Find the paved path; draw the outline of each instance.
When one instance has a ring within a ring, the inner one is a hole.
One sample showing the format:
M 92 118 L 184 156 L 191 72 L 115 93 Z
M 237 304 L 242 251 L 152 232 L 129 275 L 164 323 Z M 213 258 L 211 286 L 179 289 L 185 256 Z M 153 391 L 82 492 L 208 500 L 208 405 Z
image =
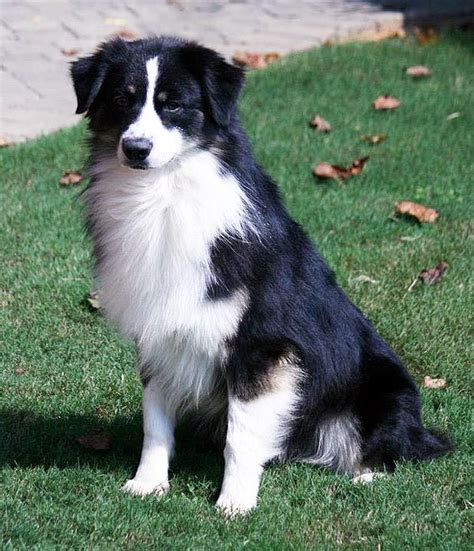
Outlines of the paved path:
M 67 56 L 62 50 L 77 50 L 77 55 L 83 55 L 92 51 L 98 42 L 122 30 L 126 30 L 138 35 L 157 34 L 174 34 L 198 40 L 230 56 L 236 50 L 288 52 L 308 48 L 333 37 L 339 38 L 382 25 L 401 24 L 402 14 L 398 11 L 383 11 L 378 3 L 358 0 L 96 0 L 0 0 L 0 42 L 2 49 L 0 61 L 0 137 L 15 141 L 37 136 L 74 123 L 79 119 L 74 115 L 75 101 L 68 75 L 68 62 L 77 56 Z

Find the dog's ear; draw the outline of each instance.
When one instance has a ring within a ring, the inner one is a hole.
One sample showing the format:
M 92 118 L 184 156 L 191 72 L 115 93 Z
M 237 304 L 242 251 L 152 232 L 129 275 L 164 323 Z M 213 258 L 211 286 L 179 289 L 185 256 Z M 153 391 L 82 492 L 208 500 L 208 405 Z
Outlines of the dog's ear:
M 203 67 L 204 73 L 203 84 L 206 98 L 210 112 L 217 125 L 224 127 L 228 126 L 232 118 L 236 111 L 238 98 L 244 82 L 244 71 L 240 68 L 226 62 L 223 57 L 211 50 L 203 48 L 204 54 L 202 61 L 204 61 Z
M 97 96 L 104 81 L 110 64 L 105 55 L 103 48 L 91 56 L 81 58 L 71 64 L 70 71 L 77 99 L 77 105 L 76 114 L 81 114 L 87 112 Z

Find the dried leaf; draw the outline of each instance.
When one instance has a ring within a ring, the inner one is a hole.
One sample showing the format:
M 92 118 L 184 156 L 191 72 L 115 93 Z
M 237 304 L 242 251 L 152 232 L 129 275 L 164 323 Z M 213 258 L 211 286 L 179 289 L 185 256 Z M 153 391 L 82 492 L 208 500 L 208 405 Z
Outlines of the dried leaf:
M 364 157 L 353 161 L 352 165 L 347 169 L 350 173 L 349 175 L 351 176 L 358 175 L 363 169 L 366 162 L 369 158 L 370 157 L 366 156 Z
M 400 101 L 394 97 L 389 95 L 381 95 L 374 100 L 372 104 L 373 108 L 377 110 L 386 110 L 398 108 L 400 105 Z
M 428 76 L 432 74 L 432 70 L 429 68 L 425 66 L 417 65 L 419 66 L 413 66 L 406 69 L 406 74 L 410 76 L 417 77 L 421 77 Z
M 376 145 L 378 144 L 387 138 L 387 134 L 376 134 L 374 135 L 365 135 L 361 137 L 362 140 L 367 142 L 371 144 L 372 145 Z
M 117 32 L 115 35 L 125 40 L 132 41 L 137 39 L 138 35 L 132 31 L 125 28 Z
M 67 170 L 69 171 L 65 171 L 59 182 L 60 182 L 60 184 L 65 186 L 70 185 L 75 185 L 81 182 L 83 178 L 81 173 L 77 171 L 71 170 Z
M 101 309 L 100 308 L 99 290 L 92 290 L 88 293 L 87 298 L 87 300 L 91 307 L 95 310 Z
M 423 387 L 431 389 L 442 389 L 447 387 L 447 383 L 445 379 L 439 378 L 432 378 L 429 376 L 425 376 L 423 380 Z
M 416 39 L 420 45 L 424 45 L 435 42 L 437 41 L 439 36 L 437 32 L 433 28 L 429 28 L 425 29 L 415 28 L 415 35 Z
M 88 433 L 82 436 L 76 438 L 76 441 L 84 447 L 84 448 L 98 451 L 102 451 L 109 450 L 112 445 L 112 441 L 111 436 L 99 429 L 93 429 Z
M 72 57 L 77 56 L 80 52 L 81 51 L 77 48 L 62 48 L 61 51 L 62 54 L 68 57 Z
M 442 261 L 434 267 L 422 270 L 419 277 L 425 284 L 431 286 L 436 284 L 442 277 L 444 273 L 445 273 L 449 266 L 446 261 Z
M 318 115 L 317 115 L 311 119 L 310 124 L 311 126 L 315 128 L 316 131 L 321 132 L 327 132 L 331 131 L 331 126 L 327 120 Z
M 429 208 L 417 203 L 409 201 L 403 201 L 395 203 L 395 213 L 401 215 L 407 215 L 415 218 L 418 222 L 423 223 L 434 223 L 439 216 L 439 212 L 432 208 Z
M 277 52 L 260 53 L 240 51 L 241 52 L 236 52 L 232 58 L 232 61 L 237 65 L 244 68 L 261 69 L 265 68 L 267 65 L 279 59 L 280 59 L 281 55 Z
M 369 158 L 368 156 L 356 160 L 347 168 L 342 167 L 323 162 L 313 168 L 313 172 L 317 177 L 327 179 L 340 179 L 344 180 L 350 177 L 358 174 L 362 171 L 365 164 Z
M 6 147 L 10 147 L 8 146 L 12 145 L 12 142 L 5 138 L 0 137 L 0 148 Z
M 378 27 L 359 32 L 353 38 L 358 41 L 368 41 L 375 42 L 389 39 L 393 39 L 398 38 L 402 40 L 406 38 L 406 33 L 404 29 L 398 26 L 393 26 L 389 27 Z
M 275 51 L 271 51 L 273 52 L 268 52 L 264 54 L 264 59 L 267 64 L 269 64 L 279 60 L 280 58 L 281 60 L 281 54 Z
M 104 416 L 103 415 L 103 409 L 101 404 L 100 403 L 97 405 L 96 412 L 97 410 L 97 415 L 100 417 Z
M 262 54 L 246 52 L 236 52 L 232 58 L 232 61 L 237 65 L 241 67 L 257 69 L 261 69 L 266 67 L 267 65 Z
M 345 169 L 341 167 L 324 162 L 322 162 L 313 168 L 313 172 L 317 177 L 322 178 L 331 178 L 333 179 L 344 178 Z
M 24 374 L 25 373 L 25 369 L 21 367 L 16 367 L 14 371 L 15 375 L 20 376 Z

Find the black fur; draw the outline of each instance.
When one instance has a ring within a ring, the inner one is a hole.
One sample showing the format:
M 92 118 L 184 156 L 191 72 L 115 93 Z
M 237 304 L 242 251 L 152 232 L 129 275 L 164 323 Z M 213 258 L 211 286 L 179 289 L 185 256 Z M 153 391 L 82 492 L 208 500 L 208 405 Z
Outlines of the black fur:
M 171 101 L 177 101 L 186 108 L 177 114 L 167 113 L 156 99 L 156 108 L 165 124 L 176 126 L 197 141 L 202 148 L 211 149 L 220 160 L 223 172 L 234 174 L 254 206 L 254 221 L 258 235 L 250 233 L 245 241 L 236 236 L 218 238 L 212 247 L 212 263 L 216 281 L 208 286 L 208 300 L 218 300 L 228 296 L 237 289 L 246 288 L 250 295 L 250 305 L 230 346 L 231 353 L 224 370 L 231 393 L 244 400 L 257 396 L 262 390 L 262 383 L 272 363 L 289 349 L 295 351 L 305 376 L 300 389 L 302 399 L 288 435 L 286 455 L 288 459 L 309 458 L 316 453 L 318 422 L 336 415 L 348 414 L 355 418 L 361 435 L 361 448 L 364 465 L 392 468 L 399 458 L 428 459 L 450 451 L 451 445 L 447 439 L 424 428 L 421 422 L 419 393 L 413 379 L 396 355 L 338 286 L 333 275 L 299 225 L 291 219 L 281 201 L 275 185 L 254 160 L 248 140 L 238 121 L 236 105 L 243 79 L 242 70 L 228 64 L 215 52 L 194 44 L 170 38 L 125 43 L 119 39 L 106 44 L 93 56 L 73 63 L 72 74 L 78 99 L 78 113 L 88 111 L 93 132 L 93 148 L 113 149 L 121 130 L 129 125 L 144 100 L 145 83 L 140 80 L 146 59 L 160 55 L 159 85 L 171 92 Z M 132 97 L 126 93 L 127 77 L 134 76 L 135 93 Z

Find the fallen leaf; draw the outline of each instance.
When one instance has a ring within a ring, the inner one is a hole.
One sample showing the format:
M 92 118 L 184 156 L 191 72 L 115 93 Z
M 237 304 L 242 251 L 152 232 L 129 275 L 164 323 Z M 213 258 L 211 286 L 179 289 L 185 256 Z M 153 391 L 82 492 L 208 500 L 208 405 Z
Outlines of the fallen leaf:
M 279 59 L 280 59 L 281 55 L 277 52 L 260 53 L 250 52 L 240 51 L 242 52 L 237 52 L 233 55 L 232 60 L 235 64 L 241 67 L 256 69 L 263 69 L 269 64 Z
M 446 388 L 447 384 L 446 380 L 441 378 L 432 378 L 429 376 L 425 376 L 423 380 L 423 387 L 431 389 L 441 389 Z
M 16 367 L 14 371 L 15 375 L 20 376 L 24 374 L 25 373 L 25 369 L 21 367 Z
M 427 285 L 431 286 L 436 284 L 442 277 L 444 273 L 445 273 L 449 266 L 446 261 L 442 261 L 434 267 L 432 268 L 425 269 L 420 272 L 419 278 Z
M 353 38 L 357 41 L 366 41 L 375 42 L 384 40 L 389 39 L 393 39 L 398 38 L 402 40 L 406 38 L 406 34 L 405 30 L 397 26 L 398 27 L 377 28 L 369 29 L 365 31 L 358 32 Z
M 83 180 L 82 174 L 77 171 L 71 170 L 67 170 L 69 171 L 65 171 L 59 182 L 60 182 L 60 184 L 65 186 L 68 185 L 74 185 L 79 183 Z
M 322 178 L 333 178 L 331 179 L 344 178 L 345 176 L 345 169 L 336 165 L 332 165 L 326 162 L 322 162 L 313 168 L 313 172 L 317 177 Z
M 447 120 L 452 120 L 457 118 L 461 116 L 462 113 L 460 112 L 453 112 L 447 116 Z
M 138 38 L 138 35 L 132 31 L 131 31 L 127 29 L 122 29 L 114 35 L 124 39 L 125 40 L 132 41 Z
M 0 148 L 6 147 L 10 147 L 8 146 L 12 145 L 12 141 L 11 143 L 8 139 L 4 138 L 1 138 L 0 136 Z
M 394 109 L 399 107 L 401 102 L 393 96 L 387 95 L 381 95 L 374 100 L 372 104 L 373 108 L 377 110 L 383 110 Z
M 366 156 L 364 157 L 353 161 L 352 165 L 347 169 L 350 173 L 350 176 L 358 175 L 363 169 L 366 162 L 369 158 L 370 157 Z
M 232 61 L 237 65 L 243 67 L 257 69 L 261 69 L 266 67 L 267 65 L 262 54 L 246 52 L 236 52 L 232 58 Z
M 331 131 L 331 126 L 327 120 L 318 115 L 317 115 L 311 119 L 310 124 L 311 126 L 315 128 L 316 131 L 321 132 L 327 132 Z
M 100 307 L 99 292 L 98 290 L 93 290 L 89 292 L 87 296 L 87 300 L 91 307 L 96 310 L 101 308 Z
M 78 48 L 62 48 L 61 51 L 62 54 L 68 57 L 73 57 L 78 55 L 80 51 Z
M 266 63 L 272 63 L 281 59 L 281 54 L 275 51 L 271 51 L 273 52 L 268 52 L 264 54 L 264 58 Z
M 112 445 L 112 441 L 111 436 L 99 429 L 93 429 L 88 433 L 82 436 L 76 438 L 76 441 L 84 447 L 84 448 L 93 450 L 102 451 L 109 450 Z
M 320 178 L 331 179 L 340 179 L 344 180 L 352 176 L 358 175 L 362 171 L 365 164 L 369 158 L 368 156 L 355 160 L 348 168 L 344 168 L 337 165 L 333 165 L 323 162 L 314 167 L 313 170 L 314 175 Z
M 387 134 L 376 134 L 374 135 L 365 135 L 361 137 L 362 140 L 367 142 L 371 144 L 372 145 L 376 145 L 378 144 L 387 138 Z
M 439 216 L 439 212 L 432 208 L 429 208 L 417 203 L 409 201 L 403 201 L 395 203 L 395 213 L 399 215 L 407 215 L 415 218 L 418 222 L 423 223 L 434 223 Z
M 424 45 L 437 41 L 439 36 L 437 32 L 433 28 L 429 28 L 425 29 L 415 28 L 415 37 L 419 44 Z
M 419 77 L 428 76 L 432 74 L 432 70 L 429 68 L 425 66 L 417 65 L 419 66 L 413 66 L 406 69 L 406 74 L 410 76 L 417 77 Z

